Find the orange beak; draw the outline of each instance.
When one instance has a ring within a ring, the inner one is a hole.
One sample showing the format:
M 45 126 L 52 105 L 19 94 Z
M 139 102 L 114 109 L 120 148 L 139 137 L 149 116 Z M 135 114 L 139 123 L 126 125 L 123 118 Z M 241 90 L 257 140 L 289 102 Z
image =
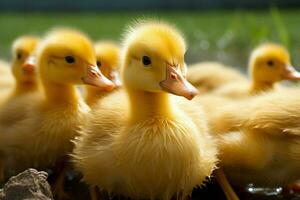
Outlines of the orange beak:
M 166 79 L 160 83 L 161 88 L 165 91 L 171 93 L 175 95 L 182 96 L 188 99 L 189 100 L 193 99 L 198 93 L 198 90 L 190 83 L 185 79 L 181 73 L 177 71 L 175 67 L 168 64 L 167 63 L 166 70 Z
M 296 70 L 293 66 L 289 65 L 284 69 L 283 76 L 282 74 L 283 79 L 292 80 L 300 80 L 300 73 L 297 71 Z
M 119 86 L 120 88 L 122 84 L 119 73 L 117 70 L 112 70 L 110 73 L 110 77 L 112 82 L 113 82 L 118 89 Z
M 36 64 L 36 57 L 34 56 L 29 56 L 26 60 L 22 66 L 22 69 L 24 73 L 30 74 L 34 73 Z
M 115 85 L 108 79 L 102 74 L 98 68 L 99 67 L 93 66 L 88 66 L 87 69 L 87 74 L 84 78 L 83 76 L 82 79 L 83 83 L 95 86 L 103 89 L 107 91 L 110 91 L 114 89 Z

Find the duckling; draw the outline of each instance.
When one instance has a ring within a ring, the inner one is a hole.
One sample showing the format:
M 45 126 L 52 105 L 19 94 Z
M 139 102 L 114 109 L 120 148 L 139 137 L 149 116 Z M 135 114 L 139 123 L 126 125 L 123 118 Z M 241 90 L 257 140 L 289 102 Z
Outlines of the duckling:
M 210 112 L 214 112 L 216 115 L 210 115 L 211 119 L 209 118 L 211 131 L 216 134 L 219 139 L 220 157 L 222 167 L 231 182 L 236 185 L 244 185 L 248 183 L 253 183 L 257 186 L 268 187 L 288 186 L 300 178 L 300 174 L 299 170 L 300 164 L 300 131 L 299 127 L 300 113 L 300 103 L 299 88 L 291 88 L 269 92 L 256 97 L 253 97 L 243 101 L 237 101 L 227 102 L 220 108 L 214 108 L 210 107 Z
M 95 48 L 97 60 L 97 65 L 98 67 L 105 77 L 109 78 L 115 85 L 115 89 L 121 86 L 121 81 L 119 75 L 119 46 L 113 42 L 107 41 L 100 41 L 95 44 Z M 98 100 L 110 93 L 99 88 L 87 85 L 86 88 L 86 101 L 89 106 L 90 106 L 94 105 Z
M 231 83 L 219 88 L 218 90 L 214 91 L 214 94 L 221 95 L 231 98 L 245 98 L 265 91 L 269 91 L 273 89 L 276 83 L 283 80 L 300 80 L 300 73 L 296 71 L 294 67 L 291 66 L 290 57 L 288 52 L 283 46 L 271 43 L 259 45 L 251 54 L 249 64 L 249 70 L 251 78 L 251 83 L 247 82 L 237 84 Z
M 10 126 L 23 118 L 26 112 L 26 105 L 34 98 L 38 89 L 38 83 L 36 75 L 35 50 L 39 41 L 39 38 L 32 36 L 22 36 L 15 40 L 12 46 L 12 73 L 15 80 L 14 88 L 10 88 L 10 90 L 6 96 L 2 98 L 2 104 L 0 107 L 0 126 L 5 127 Z
M 74 30 L 62 29 L 52 31 L 48 34 L 38 48 L 37 57 L 37 64 L 39 68 L 39 77 L 41 81 L 42 91 L 41 95 L 29 102 L 27 108 L 26 117 L 21 121 L 5 129 L 0 128 L 0 149 L 13 160 L 13 167 L 17 169 L 22 169 L 32 167 L 40 169 L 51 168 L 57 169 L 58 177 L 55 183 L 53 193 L 60 198 L 64 197 L 63 182 L 64 173 L 68 166 L 66 163 L 68 159 L 68 155 L 72 150 L 72 145 L 71 141 L 77 134 L 82 124 L 84 123 L 85 115 L 89 110 L 88 106 L 84 102 L 77 93 L 75 85 L 84 83 L 100 87 L 109 90 L 113 89 L 113 83 L 103 76 L 96 66 L 96 59 L 94 49 L 90 41 L 84 34 Z
M 232 83 L 247 81 L 247 78 L 240 72 L 230 67 L 228 67 L 220 63 L 216 62 L 201 62 L 189 66 L 187 75 L 187 79 L 198 89 L 200 93 L 209 93 L 227 84 Z
M 126 89 L 114 93 L 102 99 L 101 103 L 92 110 L 80 136 L 75 141 L 75 148 L 73 154 L 75 167 L 83 173 L 83 180 L 93 187 L 98 187 L 108 192 L 136 199 L 165 199 L 178 198 L 183 199 L 190 194 L 193 188 L 202 184 L 206 177 L 210 176 L 216 165 L 217 159 L 216 155 L 217 149 L 215 141 L 208 133 L 201 107 L 194 105 L 186 100 L 173 95 L 182 96 L 190 100 L 197 94 L 197 89 L 188 82 L 185 78 L 186 67 L 184 63 L 184 54 L 186 47 L 184 40 L 179 32 L 174 27 L 162 22 L 148 21 L 142 22 L 130 29 L 125 38 L 123 49 L 122 70 L 123 85 Z
M 3 96 L 1 100 L 0 113 L 0 129 L 4 130 L 12 126 L 20 120 L 21 120 L 25 117 L 27 105 L 35 98 L 38 86 L 36 78 L 36 69 L 33 56 L 35 49 L 39 41 L 39 38 L 32 36 L 22 36 L 15 40 L 12 46 L 12 73 L 15 80 L 14 86 L 13 88 L 9 87 L 5 89 L 5 93 L 1 89 L 1 93 Z M 4 181 L 4 164 L 5 166 L 3 155 L 4 154 L 0 153 L 0 181 Z M 0 70 L 6 70 L 4 65 Z M 10 74 L 8 73 L 4 73 L 5 76 Z

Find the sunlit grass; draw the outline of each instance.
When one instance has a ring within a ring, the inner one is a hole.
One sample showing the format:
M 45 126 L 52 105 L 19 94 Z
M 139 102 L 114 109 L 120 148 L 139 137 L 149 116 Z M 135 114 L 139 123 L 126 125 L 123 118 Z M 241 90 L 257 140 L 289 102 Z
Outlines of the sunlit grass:
M 152 17 L 165 20 L 175 24 L 180 28 L 185 35 L 189 45 L 189 49 L 187 53 L 187 59 L 188 63 L 206 60 L 218 60 L 231 65 L 241 66 L 245 68 L 250 50 L 256 45 L 262 42 L 269 41 L 279 42 L 287 46 L 291 51 L 293 60 L 296 64 L 300 62 L 299 54 L 300 32 L 299 23 L 300 15 L 298 10 L 287 10 L 281 11 L 276 8 L 272 8 L 264 11 L 212 11 L 208 12 L 202 11 L 152 12 L 112 12 L 82 13 L 0 13 L 0 57 L 9 58 L 9 51 L 11 43 L 16 37 L 22 34 L 34 34 L 41 35 L 54 26 L 68 26 L 81 29 L 89 34 L 93 40 L 104 39 L 113 39 L 119 41 L 122 33 L 126 25 L 130 24 L 133 20 L 142 16 L 145 18 Z

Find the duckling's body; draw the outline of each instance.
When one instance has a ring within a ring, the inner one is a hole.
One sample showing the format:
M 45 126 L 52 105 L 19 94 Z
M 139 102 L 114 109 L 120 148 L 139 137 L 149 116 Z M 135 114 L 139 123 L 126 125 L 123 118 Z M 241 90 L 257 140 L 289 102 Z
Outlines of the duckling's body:
M 249 70 L 251 77 L 251 82 L 245 81 L 241 83 L 230 83 L 220 88 L 213 92 L 215 94 L 231 98 L 238 99 L 244 98 L 259 94 L 263 92 L 272 91 L 275 87 L 277 82 L 284 80 L 300 80 L 300 73 L 295 70 L 290 63 L 290 59 L 288 51 L 283 47 L 279 45 L 270 43 L 258 46 L 252 53 L 250 57 L 249 66 Z
M 194 85 L 196 86 L 198 90 L 202 93 L 207 93 L 216 90 L 216 89 L 232 82 L 235 83 L 245 81 L 247 80 L 245 76 L 237 70 L 235 70 L 220 63 L 214 62 L 200 62 L 202 63 L 197 63 L 189 66 L 187 75 L 187 79 Z
M 206 177 L 211 175 L 216 163 L 216 146 L 214 141 L 208 133 L 206 128 L 205 119 L 202 113 L 201 107 L 169 94 L 164 91 L 192 99 L 196 90 L 187 82 L 179 83 L 180 80 L 185 81 L 180 74 L 181 69 L 185 72 L 183 57 L 184 42 L 179 34 L 168 25 L 154 22 L 138 25 L 128 36 L 126 40 L 123 78 L 125 91 L 119 91 L 104 98 L 98 106 L 94 108 L 89 117 L 89 121 L 85 127 L 81 136 L 75 141 L 74 158 L 76 168 L 82 172 L 84 181 L 93 186 L 98 186 L 104 190 L 136 199 L 159 199 L 184 198 L 189 195 L 194 187 L 202 184 Z M 169 72 L 175 68 L 170 67 L 176 59 L 178 63 L 176 71 Z M 163 92 L 161 88 L 166 88 Z

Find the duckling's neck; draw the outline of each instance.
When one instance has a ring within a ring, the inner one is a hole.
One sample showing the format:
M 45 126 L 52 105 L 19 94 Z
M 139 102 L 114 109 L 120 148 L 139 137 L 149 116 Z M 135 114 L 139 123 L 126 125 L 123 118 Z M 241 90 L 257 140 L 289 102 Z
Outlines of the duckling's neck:
M 47 102 L 51 104 L 58 105 L 58 104 L 69 105 L 78 105 L 79 100 L 79 96 L 77 91 L 75 87 L 73 85 L 65 84 L 61 84 L 52 82 L 48 80 L 43 80 L 42 83 Z
M 14 90 L 14 94 L 17 95 L 26 93 L 31 92 L 38 90 L 38 84 L 35 82 L 22 82 L 16 81 L 16 82 Z
M 251 91 L 253 93 L 257 93 L 270 90 L 274 88 L 274 83 L 269 81 L 268 83 L 268 81 L 264 81 L 254 80 L 253 82 L 252 80 Z
M 131 121 L 134 122 L 145 119 L 149 118 L 160 117 L 173 118 L 174 108 L 169 94 L 160 92 L 160 93 L 153 92 L 139 91 L 135 90 L 127 89 L 129 96 Z
M 93 86 L 86 86 L 86 100 L 87 104 L 91 106 L 92 105 L 96 103 L 97 102 L 98 102 L 110 92 L 108 92 L 106 91 Z

